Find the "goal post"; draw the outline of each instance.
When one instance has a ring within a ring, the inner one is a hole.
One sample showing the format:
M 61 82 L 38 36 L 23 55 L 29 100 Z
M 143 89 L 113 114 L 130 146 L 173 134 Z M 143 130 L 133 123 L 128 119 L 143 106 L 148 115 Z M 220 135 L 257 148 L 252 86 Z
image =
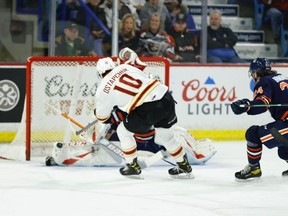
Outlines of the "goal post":
M 85 125 L 94 120 L 93 111 L 95 108 L 95 95 L 99 81 L 95 70 L 97 62 L 101 57 L 30 57 L 27 62 L 26 67 L 26 97 L 22 120 L 18 131 L 15 138 L 4 152 L 0 148 L 0 156 L 10 159 L 29 160 L 34 156 L 47 156 L 52 148 L 54 142 L 76 142 L 81 139 L 72 131 L 81 129 L 56 112 L 64 113 L 70 116 L 78 122 Z M 141 60 L 147 63 L 146 72 L 158 77 L 169 87 L 169 61 L 161 57 L 142 57 Z M 9 148 L 14 150 L 9 153 Z M 19 148 L 19 152 L 14 151 Z M 6 150 L 9 154 L 5 155 Z M 113 58 L 115 62 L 118 60 Z

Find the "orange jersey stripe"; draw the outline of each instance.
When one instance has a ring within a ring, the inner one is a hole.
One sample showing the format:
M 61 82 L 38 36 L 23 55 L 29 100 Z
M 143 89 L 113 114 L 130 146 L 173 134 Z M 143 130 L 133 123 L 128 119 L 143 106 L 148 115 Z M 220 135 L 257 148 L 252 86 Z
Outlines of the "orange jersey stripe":
M 145 99 L 148 94 L 160 83 L 156 80 L 153 80 L 150 84 L 145 87 L 147 88 L 145 88 L 140 92 L 136 95 L 131 103 L 128 107 L 127 109 L 127 113 L 131 113 L 129 112 L 132 111 L 136 107 L 142 104 L 144 99 Z
M 288 115 L 288 111 L 287 111 L 282 115 L 281 120 L 282 120 L 286 119 Z
M 101 118 L 100 117 L 96 115 L 96 117 L 100 122 L 104 122 L 110 118 L 110 115 L 109 117 Z
M 256 156 L 251 156 L 253 155 L 248 154 L 248 157 L 252 159 L 257 159 L 261 158 L 261 154 Z
M 176 157 L 180 155 L 183 150 L 182 146 L 180 146 L 180 147 L 176 152 L 172 153 L 169 153 L 174 157 Z
M 262 147 L 255 149 L 256 148 L 247 147 L 248 150 L 252 152 L 257 152 L 262 151 Z
M 263 143 L 268 141 L 275 138 L 271 135 L 273 134 L 269 134 L 265 136 L 260 138 L 261 142 L 263 142 Z M 286 134 L 287 132 L 288 134 L 288 128 L 285 128 L 280 130 L 279 129 L 279 133 L 282 135 Z
M 155 134 L 155 130 L 154 130 L 150 132 L 145 134 L 141 134 L 135 133 L 134 136 L 141 137 L 146 137 L 153 136 Z
M 133 155 L 135 152 L 136 154 L 137 148 L 134 148 L 131 150 L 126 151 L 122 150 L 125 155 L 130 156 L 128 155 Z

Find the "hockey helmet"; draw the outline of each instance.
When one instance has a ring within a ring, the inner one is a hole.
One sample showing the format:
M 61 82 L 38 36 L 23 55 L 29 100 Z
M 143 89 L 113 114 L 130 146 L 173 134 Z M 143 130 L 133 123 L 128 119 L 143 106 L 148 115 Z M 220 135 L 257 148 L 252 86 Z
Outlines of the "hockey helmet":
M 269 72 L 271 71 L 271 67 L 270 62 L 268 59 L 264 58 L 257 58 L 253 60 L 250 65 L 249 72 L 248 72 L 251 77 L 253 73 L 262 72 Z
M 110 57 L 107 57 L 99 59 L 96 66 L 96 70 L 100 78 L 101 78 L 105 77 L 103 75 L 108 72 L 114 69 L 116 65 L 115 64 L 111 58 Z

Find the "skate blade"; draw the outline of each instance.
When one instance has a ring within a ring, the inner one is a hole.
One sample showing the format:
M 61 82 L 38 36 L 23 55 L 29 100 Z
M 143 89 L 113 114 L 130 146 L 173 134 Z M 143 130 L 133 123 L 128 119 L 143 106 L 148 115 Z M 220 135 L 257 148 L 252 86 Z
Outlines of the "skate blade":
M 261 178 L 259 177 L 254 177 L 252 178 L 245 179 L 241 179 L 235 178 L 236 183 L 237 182 L 242 183 L 254 182 L 261 181 Z
M 196 177 L 191 173 L 182 173 L 178 175 L 169 175 L 174 179 L 193 179 Z
M 140 179 L 140 180 L 145 178 L 140 174 L 138 175 L 122 175 L 126 178 L 133 179 Z

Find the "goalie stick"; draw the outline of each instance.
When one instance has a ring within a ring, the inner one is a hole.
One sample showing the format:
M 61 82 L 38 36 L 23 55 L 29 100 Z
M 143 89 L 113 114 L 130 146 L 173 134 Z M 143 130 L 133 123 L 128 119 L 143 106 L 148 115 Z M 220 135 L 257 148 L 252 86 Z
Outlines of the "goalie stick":
M 282 144 L 287 148 L 288 148 L 288 139 L 281 134 L 278 130 L 279 129 L 273 128 L 271 128 L 270 131 L 271 135 L 275 138 L 275 140 Z
M 107 140 L 108 144 L 107 145 L 97 142 L 98 139 L 98 141 L 102 138 L 104 137 L 100 136 L 97 136 L 96 145 L 100 145 L 105 148 L 112 153 L 112 155 L 110 154 L 115 160 L 115 161 L 119 161 L 119 157 L 124 160 L 125 160 L 122 150 L 119 147 L 112 143 L 108 141 Z M 168 155 L 170 153 L 167 153 L 162 150 L 156 153 L 145 160 L 143 161 L 139 161 L 139 166 L 143 169 L 144 169 L 156 163 Z M 67 114 L 60 111 L 55 108 L 54 107 L 47 103 L 46 105 L 48 106 L 56 112 L 70 121 L 79 127 L 84 130 L 85 126 L 84 126 L 75 120 Z M 90 128 L 92 125 L 90 122 L 86 127 L 86 128 Z M 88 155 L 93 152 L 88 151 L 87 154 L 84 154 L 84 157 Z M 84 139 L 84 137 L 82 136 L 80 137 Z M 91 141 L 87 140 L 85 140 L 89 142 Z M 78 157 L 79 159 L 81 158 L 79 157 Z

